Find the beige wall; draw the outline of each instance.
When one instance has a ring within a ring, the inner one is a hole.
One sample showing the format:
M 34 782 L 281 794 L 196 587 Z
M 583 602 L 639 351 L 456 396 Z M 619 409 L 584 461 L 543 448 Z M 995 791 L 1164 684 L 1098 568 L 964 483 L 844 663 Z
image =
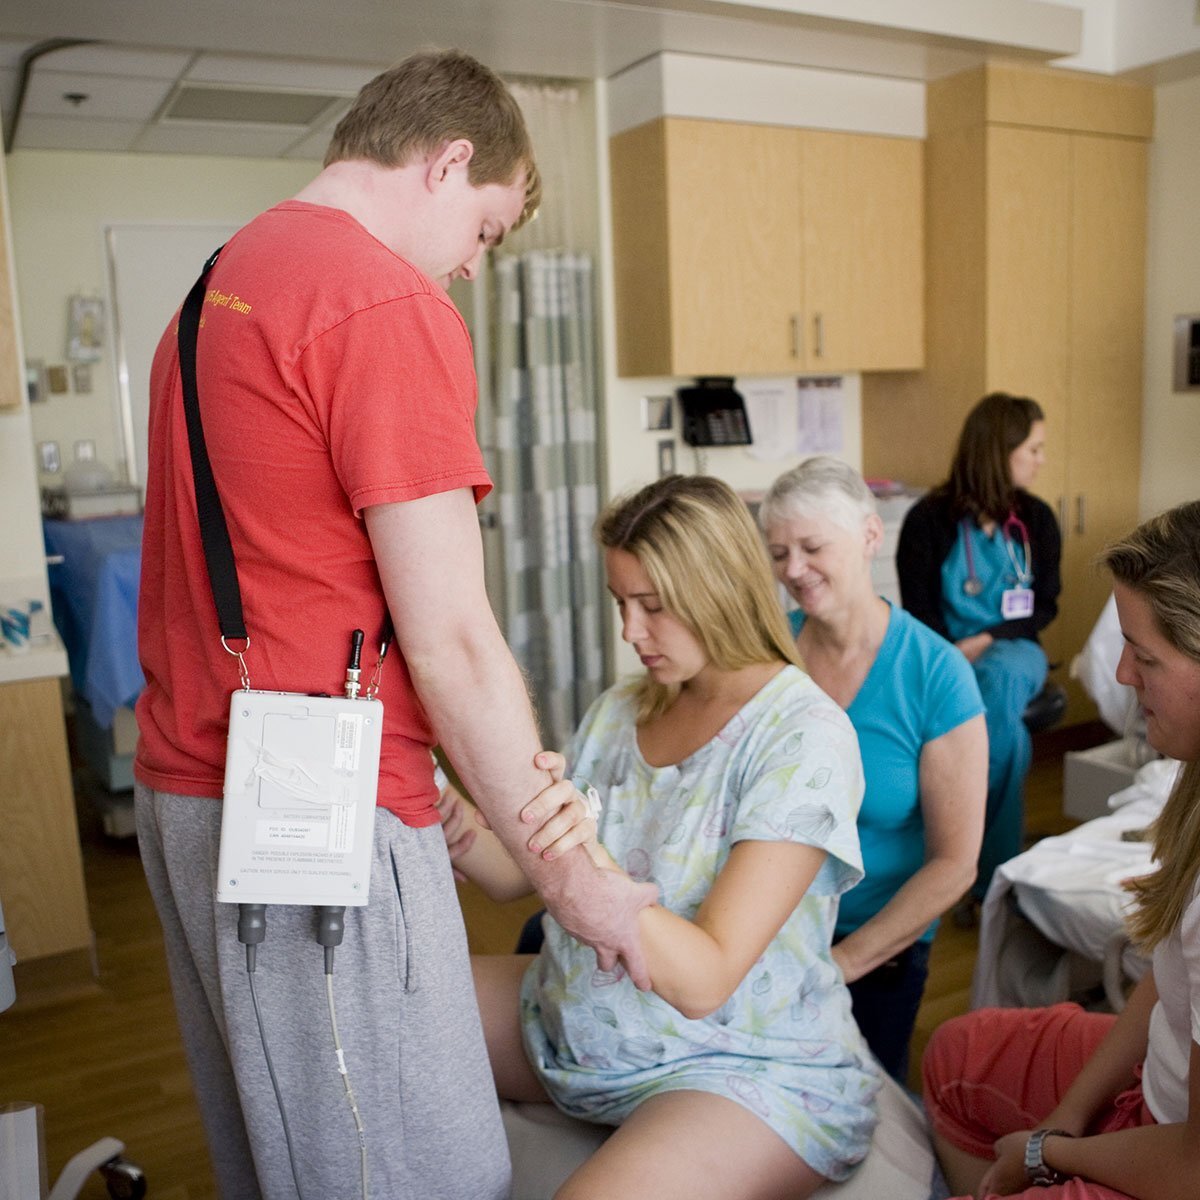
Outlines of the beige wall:
M 1172 346 L 1173 318 L 1180 313 L 1200 313 L 1200 240 L 1197 236 L 1197 206 L 1200 201 L 1200 77 L 1161 86 L 1156 91 L 1155 133 L 1150 156 L 1149 207 L 1141 507 L 1143 517 L 1200 495 L 1200 391 L 1175 393 L 1172 389 Z
M 110 300 L 103 229 L 110 223 L 243 223 L 263 209 L 297 191 L 318 169 L 315 163 L 226 158 L 39 151 L 17 151 L 7 160 L 20 314 L 26 358 L 64 364 L 68 297 L 77 292 Z M 107 334 L 103 359 L 92 367 L 93 393 L 55 395 L 30 409 L 33 441 L 58 441 L 64 466 L 70 462 L 76 440 L 94 440 L 99 461 L 115 469 L 121 457 L 116 401 L 117 380 L 111 341 Z M 62 477 L 40 476 L 42 483 L 60 482 Z
M 0 600 L 18 600 L 28 598 L 48 599 L 38 495 L 30 450 L 30 413 L 28 404 L 23 402 L 16 410 L 0 413 L 0 567 Z M 6 192 L 5 163 L 0 157 L 0 240 L 10 237 L 10 206 Z M 23 377 L 23 370 L 18 362 L 0 361 L 0 370 Z M 0 271 L 0 288 L 11 289 L 15 282 L 6 271 Z M 15 304 L 17 346 L 21 343 L 20 308 Z M 7 262 L 13 262 L 12 244 L 9 240 Z

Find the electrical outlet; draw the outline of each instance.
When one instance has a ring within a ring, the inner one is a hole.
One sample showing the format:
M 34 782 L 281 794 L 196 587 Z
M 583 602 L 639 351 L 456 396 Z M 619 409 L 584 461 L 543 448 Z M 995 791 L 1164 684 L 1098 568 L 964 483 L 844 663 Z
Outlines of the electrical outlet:
M 54 441 L 44 441 L 38 443 L 38 450 L 40 470 L 45 473 L 57 474 L 61 471 L 61 457 L 58 443 Z

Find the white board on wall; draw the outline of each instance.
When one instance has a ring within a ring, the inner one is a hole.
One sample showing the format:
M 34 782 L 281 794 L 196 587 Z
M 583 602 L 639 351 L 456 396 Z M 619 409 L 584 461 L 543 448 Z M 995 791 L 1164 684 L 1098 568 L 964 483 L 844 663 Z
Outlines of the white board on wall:
M 150 366 L 159 341 L 168 322 L 198 276 L 207 257 L 239 228 L 228 224 L 177 223 L 132 224 L 114 223 L 105 228 L 114 349 L 113 360 L 117 377 L 117 420 L 128 479 L 144 488 L 146 477 Z

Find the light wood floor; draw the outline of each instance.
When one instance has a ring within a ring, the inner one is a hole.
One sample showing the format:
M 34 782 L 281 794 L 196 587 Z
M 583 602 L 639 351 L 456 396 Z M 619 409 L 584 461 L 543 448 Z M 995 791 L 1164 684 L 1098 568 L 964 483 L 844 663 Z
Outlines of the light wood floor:
M 51 1183 L 70 1155 L 103 1135 L 124 1140 L 128 1156 L 147 1172 L 151 1200 L 215 1200 L 202 1134 L 176 1027 L 159 931 L 133 840 L 111 841 L 103 836 L 88 805 L 79 806 L 87 883 L 99 965 L 98 979 L 83 986 L 66 986 L 36 964 L 17 966 L 18 1003 L 0 1017 L 0 1102 L 24 1099 L 43 1104 L 46 1152 Z M 976 931 L 959 929 L 947 920 L 935 940 L 930 979 L 918 1020 L 913 1046 L 914 1074 L 927 1038 L 941 1021 L 966 1010 L 977 941 Z M 1061 831 L 1071 825 L 1060 813 L 1062 751 L 1105 739 L 1093 728 L 1049 735 L 1040 743 L 1027 791 L 1028 826 L 1032 837 Z M 472 951 L 499 954 L 511 949 L 524 918 L 537 907 L 533 900 L 498 909 L 473 889 L 463 887 L 463 903 Z M 100 1177 L 93 1176 L 82 1195 L 89 1200 L 108 1196 Z

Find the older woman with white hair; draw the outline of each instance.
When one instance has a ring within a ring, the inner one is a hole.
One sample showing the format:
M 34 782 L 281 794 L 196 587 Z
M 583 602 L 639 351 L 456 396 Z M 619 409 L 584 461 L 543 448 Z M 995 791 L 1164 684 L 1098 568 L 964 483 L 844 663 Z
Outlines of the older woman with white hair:
M 870 566 L 884 535 L 873 497 L 858 473 L 837 459 L 819 455 L 778 477 L 765 496 L 759 513 L 776 576 L 799 607 L 790 616 L 799 654 L 813 680 L 846 711 L 858 735 L 867 791 L 857 820 L 866 877 L 842 897 L 832 952 L 850 986 L 855 1018 L 873 1051 L 890 1074 L 904 1083 L 911 1034 L 927 976 L 929 951 L 938 918 L 960 898 L 973 881 L 982 833 L 987 783 L 987 741 L 982 699 L 969 664 L 949 642 L 875 593 Z

